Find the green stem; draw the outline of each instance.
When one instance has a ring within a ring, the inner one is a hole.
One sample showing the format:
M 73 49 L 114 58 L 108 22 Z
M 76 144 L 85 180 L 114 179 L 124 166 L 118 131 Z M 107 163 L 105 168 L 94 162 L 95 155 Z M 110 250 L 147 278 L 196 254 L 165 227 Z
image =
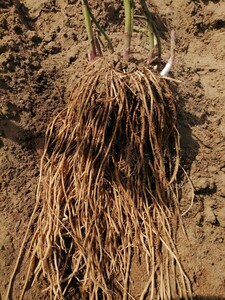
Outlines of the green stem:
M 150 56 L 153 60 L 154 51 L 155 47 L 154 42 L 154 36 L 156 37 L 158 48 L 158 58 L 160 63 L 161 57 L 161 43 L 158 31 L 155 25 L 150 12 L 148 8 L 145 0 L 140 0 L 142 8 L 147 19 L 148 26 L 149 28 L 149 33 L 150 51 Z
M 124 0 L 125 16 L 125 23 L 124 40 L 124 50 L 123 55 L 124 59 L 129 60 L 130 52 L 131 37 L 132 31 L 132 10 L 131 1 L 129 0 Z
M 92 25 L 88 8 L 88 1 L 86 0 L 82 0 L 82 4 L 83 12 L 85 20 L 85 24 L 88 36 L 88 38 L 90 45 L 89 60 L 91 61 L 95 59 L 97 55 L 96 52 L 95 42 L 93 33 L 92 29 Z
M 134 17 L 134 0 L 131 0 L 131 34 L 133 31 Z
M 112 43 L 110 39 L 102 27 L 101 27 L 96 19 L 92 13 L 90 9 L 90 7 L 87 1 L 85 1 L 86 3 L 87 8 L 89 15 L 91 18 L 93 22 L 96 26 L 100 32 L 104 37 L 108 43 L 109 47 L 112 50 L 110 51 L 114 51 Z

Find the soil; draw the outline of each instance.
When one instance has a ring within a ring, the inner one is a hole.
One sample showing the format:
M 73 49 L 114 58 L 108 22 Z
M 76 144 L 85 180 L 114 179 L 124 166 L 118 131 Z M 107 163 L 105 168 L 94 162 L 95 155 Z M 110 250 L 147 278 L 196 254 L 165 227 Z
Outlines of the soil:
M 88 45 L 80 2 L 73 0 L 0 0 L 0 216 L 0 298 L 5 299 L 6 291 L 35 202 L 35 192 L 39 175 L 40 158 L 42 153 L 45 129 L 54 116 L 65 106 L 73 89 L 74 81 L 83 74 L 85 67 L 88 63 L 87 54 Z M 170 76 L 180 81 L 177 85 L 178 104 L 179 108 L 178 119 L 181 141 L 182 167 L 189 176 L 184 178 L 181 183 L 183 191 L 180 211 L 185 212 L 192 201 L 191 209 L 182 217 L 187 236 L 179 229 L 176 242 L 181 261 L 191 281 L 195 299 L 225 299 L 225 129 L 225 40 L 224 1 L 208 0 L 153 0 L 150 5 L 162 39 L 164 61 L 168 59 L 170 42 L 170 32 L 173 27 L 176 31 L 176 63 Z M 114 44 L 121 46 L 122 41 L 123 11 L 122 1 L 104 1 L 96 0 L 91 6 L 101 24 L 112 38 Z M 133 42 L 133 54 L 146 60 L 146 35 L 139 30 L 135 35 Z M 18 299 L 21 286 L 26 274 L 26 262 L 23 262 L 14 284 L 11 299 Z M 40 292 L 43 283 L 41 281 L 27 293 L 26 299 L 48 299 L 47 295 Z M 137 269 L 130 274 L 137 286 L 141 286 L 142 271 Z M 77 299 L 72 296 L 67 299 Z

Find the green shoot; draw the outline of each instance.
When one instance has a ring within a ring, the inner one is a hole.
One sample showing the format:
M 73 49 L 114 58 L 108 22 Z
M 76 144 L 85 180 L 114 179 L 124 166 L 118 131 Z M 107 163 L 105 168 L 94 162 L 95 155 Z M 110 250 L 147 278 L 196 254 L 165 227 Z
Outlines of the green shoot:
M 134 17 L 134 0 L 131 0 L 131 32 L 133 32 Z
M 129 60 L 130 52 L 131 37 L 132 31 L 132 18 L 133 20 L 132 14 L 133 8 L 132 10 L 133 5 L 131 5 L 131 1 L 129 0 L 124 0 L 125 14 L 125 23 L 124 40 L 124 50 L 123 55 L 124 59 Z
M 141 5 L 147 20 L 148 25 L 149 29 L 149 35 L 150 53 L 150 63 L 154 58 L 155 52 L 154 54 L 155 48 L 155 38 L 157 42 L 158 52 L 158 59 L 160 63 L 161 57 L 161 44 L 159 34 L 153 20 L 150 12 L 148 8 L 145 0 L 140 0 Z
M 114 51 L 112 43 L 110 39 L 102 27 L 101 27 L 96 19 L 92 13 L 90 9 L 89 5 L 87 1 L 85 1 L 86 3 L 87 9 L 90 17 L 93 22 L 96 26 L 100 32 L 104 37 L 108 43 L 108 45 L 112 52 Z
M 95 59 L 97 55 L 96 52 L 95 40 L 94 37 L 92 29 L 92 25 L 89 12 L 88 5 L 88 1 L 86 0 L 82 0 L 82 4 L 83 12 L 85 20 L 85 24 L 88 36 L 88 38 L 90 45 L 89 60 L 91 61 Z

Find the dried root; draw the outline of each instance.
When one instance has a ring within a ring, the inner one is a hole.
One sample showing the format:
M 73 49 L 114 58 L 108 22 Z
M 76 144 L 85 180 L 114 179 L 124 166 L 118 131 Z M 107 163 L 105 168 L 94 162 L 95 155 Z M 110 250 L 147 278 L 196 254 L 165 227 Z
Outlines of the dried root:
M 79 284 L 82 297 L 88 294 L 88 299 L 126 299 L 133 293 L 130 281 L 130 271 L 132 259 L 135 255 L 146 262 L 146 275 L 148 279 L 140 299 L 162 299 L 188 298 L 191 292 L 188 280 L 177 257 L 174 241 L 175 228 L 174 221 L 179 219 L 179 213 L 176 180 L 179 163 L 179 137 L 176 125 L 176 106 L 170 83 L 145 67 L 130 73 L 120 72 L 107 65 L 100 68 L 91 67 L 76 85 L 68 106 L 54 120 L 48 129 L 45 152 L 42 159 L 40 181 L 37 194 L 38 199 L 41 203 L 41 210 L 31 246 L 32 263 L 36 256 L 37 264 L 33 272 L 34 280 L 41 274 L 48 280 L 51 299 L 63 299 L 72 284 Z

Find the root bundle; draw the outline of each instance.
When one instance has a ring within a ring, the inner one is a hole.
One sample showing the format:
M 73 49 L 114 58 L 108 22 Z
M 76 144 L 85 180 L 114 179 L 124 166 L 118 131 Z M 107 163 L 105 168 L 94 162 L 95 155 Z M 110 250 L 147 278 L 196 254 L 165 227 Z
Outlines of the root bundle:
M 37 197 L 41 204 L 41 210 L 31 244 L 31 261 L 29 273 L 33 272 L 34 280 L 41 274 L 46 278 L 49 285 L 50 299 L 63 299 L 72 284 L 79 286 L 83 298 L 94 299 L 133 299 L 130 272 L 133 258 L 137 257 L 145 267 L 146 285 L 138 299 L 165 299 L 188 298 L 190 291 L 189 282 L 178 259 L 174 242 L 175 224 L 179 217 L 178 197 L 176 180 L 179 164 L 179 137 L 176 125 L 176 105 L 170 82 L 169 82 L 145 67 L 137 69 L 130 73 L 121 72 L 109 66 L 96 67 L 94 63 L 76 85 L 68 106 L 53 120 L 47 131 L 45 151 L 42 158 L 40 180 L 37 193 Z

